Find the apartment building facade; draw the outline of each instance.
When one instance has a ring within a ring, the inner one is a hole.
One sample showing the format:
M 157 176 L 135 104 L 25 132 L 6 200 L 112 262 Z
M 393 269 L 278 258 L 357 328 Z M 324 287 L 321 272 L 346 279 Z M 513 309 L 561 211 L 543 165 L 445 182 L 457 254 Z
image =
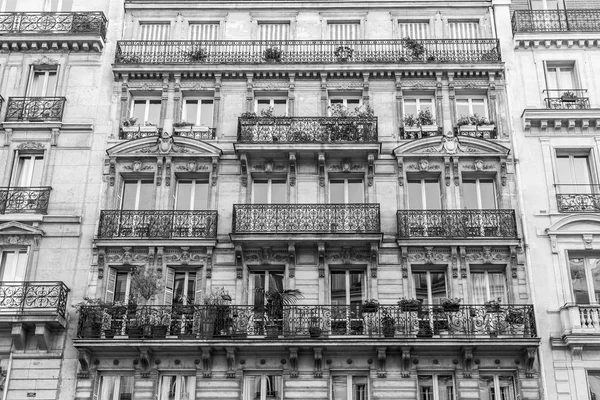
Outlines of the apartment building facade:
M 513 52 L 504 52 L 512 106 L 512 114 L 521 176 L 527 223 L 526 235 L 531 259 L 536 261 L 530 264 L 535 277 L 534 292 L 541 344 L 540 356 L 546 383 L 547 399 L 595 399 L 600 395 L 598 302 L 599 298 L 598 268 L 594 257 L 598 250 L 598 139 L 599 103 L 597 62 L 598 58 L 598 3 L 582 1 L 557 1 L 543 0 L 527 4 L 514 1 L 512 6 Z

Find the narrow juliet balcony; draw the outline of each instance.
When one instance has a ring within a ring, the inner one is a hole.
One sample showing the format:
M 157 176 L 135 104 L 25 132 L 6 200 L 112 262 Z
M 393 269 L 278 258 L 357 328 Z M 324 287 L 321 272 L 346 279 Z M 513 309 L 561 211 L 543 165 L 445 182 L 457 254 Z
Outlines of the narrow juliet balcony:
M 401 210 L 397 211 L 398 233 L 398 239 L 463 239 L 467 238 L 504 239 L 516 239 L 518 235 L 514 210 L 488 209 L 490 210 Z
M 23 213 L 29 213 L 46 214 L 49 202 L 51 187 L 0 187 L 0 214 Z
M 558 211 L 564 213 L 594 212 L 595 213 L 600 212 L 600 185 L 587 185 L 565 184 L 556 184 L 557 195 L 556 193 Z
M 387 338 L 436 340 L 454 338 L 490 340 L 492 338 L 510 344 L 511 339 L 534 339 L 537 335 L 532 305 L 457 305 L 450 307 L 439 305 L 422 305 L 412 308 L 382 305 L 371 312 L 364 311 L 360 305 L 300 305 L 286 306 L 276 312 L 267 313 L 264 306 L 240 305 L 212 306 L 208 305 L 138 306 L 115 305 L 111 306 L 86 306 L 81 308 L 77 334 L 79 339 L 106 340 L 134 340 L 157 339 L 171 341 L 179 341 L 183 339 L 232 341 L 250 339 L 262 342 L 278 339 L 291 339 L 311 341 L 318 344 L 324 341 L 363 340 Z
M 195 41 L 151 41 L 129 40 L 118 42 L 115 59 L 116 65 L 131 64 L 296 64 L 385 64 L 442 63 L 497 63 L 501 61 L 497 39 L 379 39 L 374 40 L 241 40 Z
M 514 12 L 512 19 L 512 26 L 513 34 L 520 33 L 555 32 L 600 32 L 600 9 L 576 9 L 572 10 L 518 10 Z
M 344 235 L 361 234 L 380 234 L 380 215 L 379 204 L 239 204 L 234 206 L 233 213 L 233 234 L 273 234 L 277 235 L 320 234 Z
M 549 90 L 544 90 L 547 94 L 545 101 L 546 108 L 556 110 L 575 110 L 590 109 L 590 104 L 589 97 L 584 97 L 588 89 L 578 89 L 558 90 L 553 89 Z
M 69 290 L 63 282 L 8 282 L 4 281 L 0 283 L 0 325 L 9 325 L 15 322 L 29 323 L 46 322 L 52 325 L 65 327 L 66 323 L 66 312 L 67 298 Z
M 42 50 L 101 51 L 104 45 L 108 21 L 103 12 L 5 12 L 0 14 L 0 49 L 5 50 L 17 51 L 28 50 Z
M 217 211 L 203 210 L 184 211 L 174 210 L 101 210 L 98 235 L 98 239 L 216 239 L 217 221 Z
M 5 119 L 6 122 L 60 122 L 62 120 L 66 98 L 62 97 L 9 97 Z

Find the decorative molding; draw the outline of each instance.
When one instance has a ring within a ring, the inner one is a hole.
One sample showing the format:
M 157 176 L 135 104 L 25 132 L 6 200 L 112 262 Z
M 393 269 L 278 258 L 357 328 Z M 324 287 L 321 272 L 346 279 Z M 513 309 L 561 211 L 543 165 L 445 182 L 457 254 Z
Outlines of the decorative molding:
M 19 150 L 45 150 L 45 146 L 43 143 L 31 141 L 27 141 L 27 142 L 20 143 L 16 148 Z
M 463 347 L 462 350 L 463 368 L 463 372 L 464 378 L 471 378 L 472 376 L 473 353 L 473 348 L 471 347 Z
M 244 263 L 243 250 L 241 245 L 236 245 L 235 248 L 235 254 L 236 260 L 235 258 L 236 268 L 236 279 L 242 279 L 243 277 L 243 267 Z
M 211 182 L 212 186 L 216 186 L 218 177 L 218 157 L 213 157 L 212 160 L 211 178 Z
M 313 349 L 314 353 L 314 370 L 313 374 L 315 378 L 322 378 L 323 374 L 322 367 L 322 348 L 320 347 L 316 347 Z
M 441 166 L 436 164 L 430 164 L 428 159 L 426 158 L 420 158 L 416 164 L 411 164 L 406 167 L 407 171 L 417 171 L 421 172 L 432 171 L 439 171 L 441 170 Z
M 253 263 L 254 264 L 282 264 L 286 262 L 289 255 L 284 249 L 280 249 L 276 252 L 272 247 L 262 247 L 261 249 L 253 250 L 248 250 L 244 251 L 244 259 L 247 264 Z
M 189 160 L 186 165 L 181 165 L 181 164 L 176 166 L 176 170 L 188 172 L 208 172 L 210 169 L 209 165 L 205 164 L 199 164 L 197 161 L 193 160 Z
M 135 160 L 135 161 L 130 164 L 132 165 L 123 165 L 122 164 L 121 169 L 135 172 L 148 171 L 152 170 L 155 168 L 154 167 L 150 165 L 146 165 L 144 166 L 141 160 Z
M 355 262 L 367 262 L 369 259 L 369 253 L 365 249 L 361 249 L 364 251 L 359 251 L 354 247 L 344 247 L 339 250 L 333 249 L 327 251 L 327 259 L 331 262 L 338 262 L 342 263 L 347 264 Z
M 505 160 L 504 160 L 502 161 L 501 162 L 501 167 L 500 171 L 501 179 L 501 184 L 502 186 L 506 186 L 507 176 L 507 164 Z
M 467 164 L 462 166 L 462 168 L 468 170 L 481 171 L 492 170 L 496 169 L 496 166 L 492 164 L 484 164 L 484 162 L 482 159 L 478 158 L 473 161 L 473 164 Z
M 435 153 L 450 154 L 452 155 L 461 153 L 466 154 L 475 154 L 482 153 L 482 150 L 466 145 L 462 145 L 457 137 L 443 135 L 441 137 L 441 141 L 439 145 L 424 148 L 416 151 L 416 153 Z
M 459 186 L 459 176 L 458 157 L 452 157 L 453 169 L 453 174 L 454 182 L 455 186 Z
M 481 248 L 471 247 L 465 252 L 466 261 L 470 263 L 484 263 L 488 264 L 493 263 L 505 263 L 509 261 L 511 257 L 510 252 L 505 248 L 495 248 L 491 246 L 485 246 Z
M 294 348 L 289 348 L 289 352 L 290 370 L 289 375 L 290 373 L 290 378 L 297 378 L 299 374 L 298 371 L 298 348 L 296 347 L 292 347 Z
M 212 367 L 211 348 L 209 347 L 201 347 L 202 357 L 203 370 L 202 375 L 205 378 L 211 378 L 212 376 Z
M 528 347 L 524 350 L 525 368 L 525 374 L 527 378 L 533 378 L 534 374 L 534 365 L 537 351 L 537 347 Z
M 149 371 L 153 357 L 153 352 L 151 348 L 147 347 L 139 347 L 139 357 L 140 363 L 139 363 L 141 371 L 142 378 L 149 378 L 150 371 Z
M 373 186 L 374 176 L 374 154 L 369 154 L 368 157 L 367 177 L 368 183 L 368 187 Z
M 241 167 L 241 171 L 242 187 L 247 187 L 248 185 L 248 163 L 246 154 L 242 154 L 240 157 Z
M 398 169 L 398 182 L 399 186 L 404 186 L 404 173 L 403 168 L 404 164 L 403 157 L 398 157 L 397 161 Z
M 159 157 L 157 161 L 156 178 L 156 185 L 159 186 L 162 184 L 162 176 L 163 162 L 163 158 L 161 157 Z
M 296 253 L 295 244 L 291 242 L 288 246 L 288 264 L 289 262 L 288 270 L 289 278 L 294 278 L 295 276 L 296 262 Z
M 446 186 L 450 186 L 450 157 L 444 157 L 444 172 L 445 184 Z
M 89 379 L 90 375 L 91 355 L 91 350 L 83 348 L 78 348 L 78 359 L 80 367 L 77 376 L 80 379 Z
M 286 166 L 281 164 L 276 165 L 274 159 L 270 158 L 266 159 L 265 159 L 263 164 L 256 164 L 252 166 L 252 170 L 255 171 L 268 173 L 277 172 L 282 172 L 286 170 Z
M 459 256 L 461 271 L 461 278 L 465 279 L 467 278 L 466 259 L 466 250 L 465 246 L 459 246 Z
M 325 276 L 325 243 L 323 242 L 318 242 L 317 247 L 318 245 L 318 268 L 319 278 L 324 278 Z
M 325 154 L 321 152 L 318 156 L 318 166 L 319 182 L 319 186 L 324 188 L 325 184 Z
M 380 378 L 385 378 L 387 374 L 386 369 L 386 347 L 377 347 L 378 367 L 378 371 L 377 371 L 379 379 Z
M 290 151 L 289 158 L 289 177 L 290 187 L 294 187 L 296 183 L 296 174 L 297 168 L 296 161 L 296 157 L 295 153 L 291 152 Z
M 401 263 L 402 277 L 404 278 L 408 278 L 408 247 L 406 246 L 401 246 Z
M 410 378 L 410 370 L 411 352 L 411 348 L 409 347 L 402 347 L 401 350 L 401 376 L 404 378 Z
M 226 347 L 227 368 L 226 375 L 227 378 L 234 378 L 236 377 L 236 373 L 235 352 L 236 351 L 235 347 Z
M 451 254 L 449 249 L 443 248 L 445 249 L 435 248 L 431 246 L 428 246 L 421 249 L 419 248 L 413 248 L 411 247 L 408 251 L 408 260 L 412 263 L 421 263 L 430 264 L 441 263 L 445 263 L 451 260 Z
M 458 254 L 457 247 L 452 245 L 451 250 L 451 254 L 452 274 L 453 278 L 458 278 L 459 274 L 458 267 Z
M 213 264 L 213 247 L 208 247 L 207 249 L 206 262 L 206 278 L 211 280 L 212 276 Z

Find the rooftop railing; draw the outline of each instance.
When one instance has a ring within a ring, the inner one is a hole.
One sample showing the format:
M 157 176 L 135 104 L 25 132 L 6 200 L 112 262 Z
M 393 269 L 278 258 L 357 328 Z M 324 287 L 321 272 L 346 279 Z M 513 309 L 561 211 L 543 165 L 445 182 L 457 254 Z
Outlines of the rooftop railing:
M 62 121 L 66 98 L 62 97 L 9 97 L 5 119 L 8 122 L 21 122 L 25 121 L 34 122 L 47 122 Z
M 49 314 L 56 314 L 62 317 L 66 317 L 66 311 L 67 297 L 69 290 L 63 282 L 5 282 L 0 282 L 0 316 L 4 315 Z
M 95 34 L 100 35 L 104 39 L 106 35 L 107 20 L 103 12 L 5 12 L 0 14 L 0 35 L 25 35 L 70 34 Z
M 217 221 L 217 211 L 203 210 L 182 211 L 178 210 L 101 210 L 98 237 L 102 239 L 132 238 L 137 239 L 163 239 L 186 238 L 204 239 L 216 237 Z
M 463 63 L 496 62 L 501 61 L 498 39 L 381 39 L 376 40 L 245 40 L 193 41 L 150 41 L 130 40 L 118 42 L 115 60 L 116 64 L 258 64 L 264 63 L 281 64 L 316 63 L 320 64 L 343 63 Z
M 438 338 L 447 336 L 468 338 L 501 337 L 505 340 L 512 338 L 535 338 L 537 334 L 532 305 L 457 305 L 450 307 L 439 305 L 420 305 L 414 308 L 382 305 L 369 312 L 363 311 L 360 305 L 301 305 L 285 306 L 276 313 L 268 313 L 265 306 L 237 305 L 225 305 L 217 306 L 195 305 L 151 306 L 119 305 L 115 306 L 86 306 L 81 308 L 78 327 L 78 337 L 86 339 L 163 339 L 171 340 L 192 339 L 215 340 L 236 340 L 248 338 L 273 340 L 277 338 L 312 339 L 377 338 L 393 337 L 406 338 Z
M 49 202 L 51 187 L 0 187 L 0 214 L 17 213 L 31 213 L 46 214 Z
M 512 19 L 512 25 L 513 33 L 553 32 L 600 32 L 600 9 L 578 9 L 576 10 L 519 10 L 514 12 Z

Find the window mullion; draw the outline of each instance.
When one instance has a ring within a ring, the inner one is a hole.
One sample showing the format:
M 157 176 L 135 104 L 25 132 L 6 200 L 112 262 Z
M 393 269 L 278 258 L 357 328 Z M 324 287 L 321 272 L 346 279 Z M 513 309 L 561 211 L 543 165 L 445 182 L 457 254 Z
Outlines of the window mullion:
M 432 295 L 432 291 L 431 272 L 429 271 L 427 271 L 426 276 L 427 284 L 428 302 L 429 304 L 433 304 Z
M 141 191 L 141 180 L 138 180 L 136 184 L 136 188 L 135 205 L 135 210 L 139 210 L 139 203 Z
M 349 307 L 350 305 L 350 271 L 346 270 L 345 273 L 345 291 L 346 303 Z
M 144 120 L 143 122 L 144 126 L 147 120 L 148 122 L 149 116 L 149 109 L 150 101 L 148 98 L 145 102 Z
M 190 210 L 194 210 L 195 199 L 196 181 L 195 179 L 191 181 L 190 197 L 189 202 L 190 200 L 189 209 Z

